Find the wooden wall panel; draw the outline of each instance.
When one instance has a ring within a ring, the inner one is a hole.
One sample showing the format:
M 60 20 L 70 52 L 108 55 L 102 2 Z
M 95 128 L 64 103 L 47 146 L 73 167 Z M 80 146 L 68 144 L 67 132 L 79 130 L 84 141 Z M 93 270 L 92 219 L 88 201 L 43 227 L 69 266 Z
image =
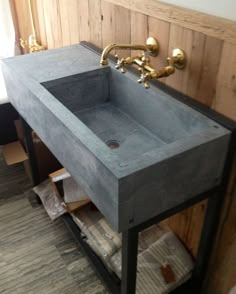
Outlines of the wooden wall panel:
M 89 0 L 89 13 L 90 33 L 90 41 L 95 45 L 98 47 L 101 47 L 102 45 L 102 28 L 101 9 L 101 1 L 99 0 Z
M 70 19 L 69 11 L 68 11 L 71 6 L 67 5 L 68 0 L 58 0 L 58 5 L 59 13 L 61 28 L 62 46 L 65 46 L 70 45 L 70 34 L 69 17 Z
M 169 4 L 163 2 L 158 0 L 105 0 L 118 5 L 119 5 L 128 9 L 142 13 L 180 26 L 191 30 L 200 32 L 205 34 L 231 43 L 236 44 L 236 22 L 222 18 L 210 15 L 185 8 L 176 6 Z
M 87 1 L 81 0 L 77 0 L 78 2 L 78 6 L 79 24 L 79 31 L 80 41 L 88 41 L 90 40 L 90 36 L 89 19 L 89 2 Z
M 130 12 L 130 16 L 131 24 L 130 22 L 131 28 L 131 43 L 134 44 L 145 44 L 146 40 L 148 36 L 148 17 L 145 15 L 138 12 L 132 11 Z M 137 56 L 137 55 L 142 53 L 142 51 L 131 51 L 131 56 Z
M 193 97 L 199 101 L 209 106 L 211 106 L 215 98 L 216 92 L 216 81 L 222 52 L 223 42 L 224 41 L 208 36 L 206 38 L 203 56 L 202 55 L 201 71 L 201 75 L 200 75 L 196 94 Z
M 80 33 L 79 29 L 80 25 L 80 20 L 79 15 L 78 4 L 79 4 L 77 0 L 67 0 L 66 2 L 67 8 L 67 12 L 69 23 L 69 30 L 70 40 L 70 44 L 77 44 L 80 40 Z M 61 27 L 63 27 L 62 24 Z
M 53 0 L 47 1 L 49 0 L 43 0 L 44 9 L 45 27 L 47 37 L 48 49 L 53 48 L 61 47 L 63 43 L 63 41 L 61 27 L 60 6 L 59 8 L 58 0 Z
M 28 0 L 15 0 L 15 9 L 17 17 L 19 30 L 19 37 L 23 39 L 28 41 L 28 38 L 33 32 L 30 20 L 29 8 L 28 4 Z M 25 50 L 21 50 L 26 53 L 27 51 Z
M 218 111 L 230 117 L 236 121 L 236 46 L 229 43 L 224 43 L 223 51 L 222 56 L 220 63 L 219 73 L 217 79 L 217 83 L 216 96 L 214 104 L 214 108 Z
M 155 68 L 160 68 L 164 66 L 166 66 L 167 63 L 166 58 L 168 57 L 169 49 L 169 45 L 170 27 L 170 23 L 160 20 L 156 18 L 148 16 L 148 34 L 149 36 L 157 38 L 159 43 L 159 50 L 158 57 L 152 58 L 151 56 L 151 62 Z M 164 82 L 166 81 L 166 78 L 162 78 L 161 81 Z
M 175 74 L 167 78 L 166 83 L 170 86 L 185 94 L 193 96 L 197 90 L 197 82 L 199 79 L 201 72 L 201 61 L 203 54 L 205 41 L 205 37 L 203 34 L 172 24 L 170 29 L 169 46 L 169 55 L 173 54 L 172 53 L 173 49 L 180 48 L 184 50 L 186 55 L 187 61 L 186 65 L 184 70 L 176 70 Z
M 33 13 L 35 27 L 36 33 L 37 38 L 39 42 L 47 48 L 47 37 L 45 25 L 44 8 L 44 0 L 35 0 L 33 1 L 32 2 L 32 8 L 34 8 L 34 15 Z
M 101 1 L 102 21 L 102 48 L 106 47 L 108 44 L 116 42 L 115 41 L 115 7 L 114 5 L 110 3 L 105 1 Z
M 113 42 L 122 43 L 144 43 L 148 35 L 158 38 L 160 45 L 160 50 L 158 58 L 151 58 L 152 64 L 157 68 L 164 66 L 167 58 L 175 47 L 183 48 L 187 55 L 187 64 L 184 71 L 178 71 L 172 76 L 162 79 L 161 81 L 178 90 L 236 120 L 236 44 L 236 26 L 235 22 L 220 19 L 162 3 L 156 0 L 140 0 L 136 1 L 126 0 L 31 0 L 32 4 L 37 36 L 42 44 L 52 48 L 75 43 L 79 41 L 89 41 L 102 48 Z M 236 283 L 234 260 L 236 260 L 236 213 L 236 195 L 235 191 L 229 194 L 224 209 L 225 214 L 222 222 L 219 243 L 216 248 L 216 257 L 212 267 L 212 280 L 209 287 L 209 293 L 224 294 Z M 197 254 L 198 243 L 206 206 L 205 201 L 166 220 L 169 225 L 184 242 L 193 255 Z M 10 0 L 15 2 L 20 34 L 25 40 L 32 32 L 29 19 L 29 12 L 26 0 Z M 129 56 L 131 52 L 118 50 L 119 56 Z M 224 255 L 226 259 L 223 263 Z M 227 278 L 223 277 L 227 274 Z
M 131 43 L 131 11 L 125 8 L 119 6 L 115 6 L 115 42 L 118 43 L 123 43 L 127 44 Z M 130 56 L 130 50 L 117 50 L 116 53 L 120 56 L 127 57 L 125 56 Z

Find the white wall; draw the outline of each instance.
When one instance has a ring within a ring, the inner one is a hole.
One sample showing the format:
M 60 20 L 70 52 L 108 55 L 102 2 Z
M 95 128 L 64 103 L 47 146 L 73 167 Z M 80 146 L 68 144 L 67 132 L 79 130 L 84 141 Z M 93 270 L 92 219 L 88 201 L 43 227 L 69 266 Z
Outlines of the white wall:
M 194 10 L 221 17 L 236 21 L 236 0 L 161 0 L 161 2 L 164 2 L 187 8 Z

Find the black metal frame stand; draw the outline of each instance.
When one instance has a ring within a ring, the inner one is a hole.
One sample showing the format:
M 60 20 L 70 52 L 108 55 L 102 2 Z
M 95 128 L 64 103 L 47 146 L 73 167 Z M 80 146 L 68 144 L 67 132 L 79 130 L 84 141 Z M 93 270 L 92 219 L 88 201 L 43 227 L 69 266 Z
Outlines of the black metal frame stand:
M 102 262 L 83 239 L 80 230 L 69 215 L 65 215 L 63 218 L 73 235 L 92 262 L 96 271 L 103 280 L 112 294 L 135 294 L 136 282 L 137 260 L 138 237 L 138 233 L 154 224 L 158 223 L 167 218 L 191 206 L 200 202 L 205 199 L 208 199 L 208 203 L 197 256 L 192 277 L 188 282 L 176 289 L 173 293 L 204 293 L 202 288 L 204 279 L 206 274 L 216 234 L 227 186 L 234 156 L 236 149 L 236 123 L 209 109 L 205 115 L 206 115 L 232 132 L 231 140 L 226 160 L 221 184 L 210 190 L 200 195 L 198 195 L 176 207 L 161 214 L 145 222 L 122 233 L 122 282 L 108 272 Z M 40 181 L 37 165 L 37 160 L 35 156 L 32 139 L 32 131 L 29 125 L 24 120 L 25 138 L 25 142 L 31 165 L 34 185 L 37 185 Z
M 122 280 L 121 282 L 107 271 L 101 261 L 83 239 L 80 230 L 69 215 L 65 215 L 63 218 L 73 235 L 92 262 L 100 277 L 102 277 L 107 286 L 113 294 L 135 294 L 136 282 L 137 259 L 138 237 L 138 233 L 146 228 L 163 220 L 205 199 L 208 199 L 208 203 L 197 256 L 192 278 L 172 293 L 197 293 L 195 294 L 204 293 L 203 284 L 209 264 L 210 257 L 213 247 L 221 212 L 228 183 L 233 160 L 236 149 L 236 123 L 202 104 L 156 81 L 152 83 L 168 94 L 200 112 L 229 130 L 232 134 L 223 174 L 221 184 L 202 194 L 198 195 L 176 207 L 161 214 L 145 222 L 122 233 Z M 34 184 L 38 184 L 40 180 L 37 168 L 37 160 L 34 153 L 32 142 L 31 129 L 26 122 L 24 122 L 25 128 L 27 150 L 29 155 L 31 165 Z M 83 41 L 82 45 L 101 55 L 101 50 Z

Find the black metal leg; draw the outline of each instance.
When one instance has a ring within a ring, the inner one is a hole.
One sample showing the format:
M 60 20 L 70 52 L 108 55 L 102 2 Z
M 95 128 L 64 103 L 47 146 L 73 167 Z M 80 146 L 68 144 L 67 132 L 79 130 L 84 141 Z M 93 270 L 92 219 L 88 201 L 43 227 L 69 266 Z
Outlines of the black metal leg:
M 121 294 L 135 294 L 136 290 L 136 277 L 137 265 L 138 243 L 138 230 L 134 228 L 133 229 L 129 229 L 129 230 L 122 233 L 122 271 L 121 290 Z
M 221 189 L 208 199 L 208 204 L 202 231 L 195 267 L 193 274 L 193 279 L 198 289 L 197 293 L 205 293 L 203 288 L 204 284 L 204 280 L 206 276 L 207 270 L 208 272 L 209 261 L 214 245 L 218 226 L 220 218 L 220 215 L 224 199 Z
M 26 149 L 29 159 L 31 169 L 33 184 L 34 186 L 39 184 L 40 182 L 40 177 L 38 168 L 37 159 L 35 153 L 33 141 L 32 136 L 32 130 L 31 128 L 23 118 L 21 118 L 22 120 L 24 130 L 25 144 Z
M 33 184 L 35 186 L 39 184 L 40 182 L 40 176 L 38 168 L 37 159 L 35 153 L 33 141 L 32 136 L 32 130 L 31 128 L 23 118 L 21 118 L 24 130 L 24 134 L 26 151 L 28 155 L 30 164 L 31 171 Z M 39 197 L 36 194 L 37 203 L 40 204 L 42 203 Z

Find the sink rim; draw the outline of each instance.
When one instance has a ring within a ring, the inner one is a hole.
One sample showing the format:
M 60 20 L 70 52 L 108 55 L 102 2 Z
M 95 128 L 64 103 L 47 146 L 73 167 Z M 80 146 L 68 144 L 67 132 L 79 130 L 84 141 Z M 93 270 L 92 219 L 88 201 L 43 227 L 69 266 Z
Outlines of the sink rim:
M 55 115 L 67 128 L 83 145 L 84 147 L 88 149 L 97 160 L 110 170 L 110 171 L 116 178 L 121 179 L 129 175 L 159 163 L 160 162 L 203 144 L 222 136 L 230 134 L 230 131 L 229 131 L 214 121 L 214 124 L 219 128 L 210 127 L 208 128 L 200 134 L 186 137 L 186 138 L 169 143 L 143 154 L 135 160 L 127 162 L 123 161 L 98 137 L 64 105 L 42 85 L 42 84 L 50 81 L 36 81 L 28 75 L 22 76 L 22 81 L 33 95 L 37 97 L 43 105 Z M 171 99 L 176 99 L 156 87 L 152 86 L 152 88 L 148 90 L 154 92 L 158 96 L 160 93 Z M 132 81 L 136 81 L 136 76 L 131 72 L 127 72 L 126 77 Z M 186 107 L 191 109 L 205 118 L 206 116 L 202 114 L 189 106 L 185 105 Z M 105 67 L 115 70 L 113 64 Z M 88 70 L 91 71 L 97 70 L 100 68 Z M 85 71 L 80 73 L 82 74 L 89 71 Z M 181 105 L 184 103 L 177 101 Z M 213 121 L 211 119 L 207 118 L 209 121 Z

